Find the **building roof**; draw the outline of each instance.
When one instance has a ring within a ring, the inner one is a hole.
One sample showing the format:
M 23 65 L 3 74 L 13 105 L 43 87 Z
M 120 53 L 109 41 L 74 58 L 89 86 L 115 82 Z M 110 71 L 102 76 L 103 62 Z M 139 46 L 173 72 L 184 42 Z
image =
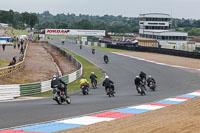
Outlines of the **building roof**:
M 169 14 L 159 13 L 148 13 L 144 14 L 140 14 L 139 17 L 143 17 L 154 18 L 171 18 Z
M 188 33 L 186 32 L 181 32 L 168 30 L 162 31 L 164 30 L 144 30 L 144 33 L 147 33 L 153 35 L 169 36 L 188 36 Z

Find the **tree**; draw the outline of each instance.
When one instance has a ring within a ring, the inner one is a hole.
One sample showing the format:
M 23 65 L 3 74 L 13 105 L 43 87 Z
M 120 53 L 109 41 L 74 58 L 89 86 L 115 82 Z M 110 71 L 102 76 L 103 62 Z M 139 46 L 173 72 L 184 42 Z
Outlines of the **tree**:
M 92 29 L 93 27 L 93 26 L 90 21 L 86 19 L 82 19 L 82 20 L 78 22 L 78 28 L 83 29 Z
M 67 29 L 68 28 L 68 24 L 63 22 L 62 22 L 58 24 L 58 28 L 61 29 Z

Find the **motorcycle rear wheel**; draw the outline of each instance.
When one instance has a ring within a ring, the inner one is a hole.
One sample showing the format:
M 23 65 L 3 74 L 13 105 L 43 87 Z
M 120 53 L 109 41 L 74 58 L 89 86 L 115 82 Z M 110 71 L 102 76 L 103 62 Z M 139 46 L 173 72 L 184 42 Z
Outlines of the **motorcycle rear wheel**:
M 71 102 L 71 98 L 68 96 L 66 96 L 66 100 L 67 104 L 70 104 Z

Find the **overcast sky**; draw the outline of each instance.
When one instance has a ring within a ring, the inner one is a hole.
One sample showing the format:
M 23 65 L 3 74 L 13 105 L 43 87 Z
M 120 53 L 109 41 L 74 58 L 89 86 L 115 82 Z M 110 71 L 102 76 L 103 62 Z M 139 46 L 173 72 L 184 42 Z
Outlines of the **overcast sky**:
M 120 15 L 130 17 L 138 17 L 139 14 L 144 13 L 166 13 L 171 14 L 172 12 L 172 16 L 178 18 L 189 18 L 200 19 L 200 0 L 1 0 L 0 9 L 1 10 L 9 10 L 11 9 L 15 11 L 24 12 L 24 11 L 31 12 L 40 13 L 47 10 L 51 12 L 52 14 L 63 13 L 67 14 L 68 13 L 74 13 L 77 15 L 81 14 L 98 15 L 102 16 L 103 15 Z

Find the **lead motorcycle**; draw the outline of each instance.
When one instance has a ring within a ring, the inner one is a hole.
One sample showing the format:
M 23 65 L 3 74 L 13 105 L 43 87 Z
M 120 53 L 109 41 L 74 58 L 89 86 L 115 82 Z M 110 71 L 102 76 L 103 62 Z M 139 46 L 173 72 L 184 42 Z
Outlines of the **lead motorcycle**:
M 145 89 L 146 90 L 144 83 L 142 83 L 142 84 L 138 86 L 138 94 L 139 92 L 142 96 L 145 95 L 146 95 Z
M 88 95 L 89 93 L 89 89 L 87 84 L 86 83 L 82 83 L 80 87 L 82 91 L 83 95 Z
M 54 87 L 56 88 L 53 88 L 53 100 L 54 100 L 60 105 L 65 102 L 68 104 L 72 103 L 71 102 L 71 100 L 69 96 L 67 96 L 69 95 L 65 96 L 64 91 L 59 90 L 58 87 Z

